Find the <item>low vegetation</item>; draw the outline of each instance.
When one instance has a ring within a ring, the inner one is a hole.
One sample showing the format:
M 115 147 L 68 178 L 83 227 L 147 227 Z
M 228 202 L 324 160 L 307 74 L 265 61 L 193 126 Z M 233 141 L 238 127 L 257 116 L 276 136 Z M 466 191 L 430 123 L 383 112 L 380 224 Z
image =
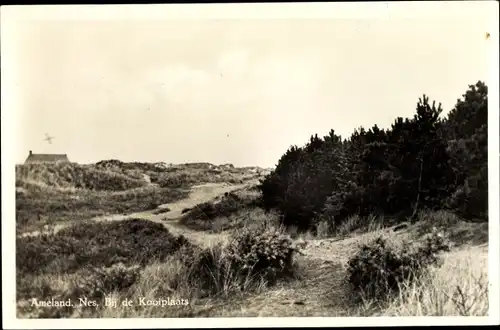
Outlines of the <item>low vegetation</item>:
M 293 256 L 296 249 L 291 239 L 277 228 L 267 228 L 263 226 L 245 230 L 230 237 L 226 242 L 215 245 L 202 251 L 191 260 L 186 279 L 192 287 L 196 287 L 205 295 L 216 296 L 220 294 L 227 295 L 231 290 L 246 291 L 253 285 L 269 285 L 278 280 L 289 278 L 294 275 L 294 270 Z
M 99 267 L 112 265 L 120 262 L 127 265 L 146 264 L 153 258 L 160 262 L 184 245 L 189 244 L 184 237 L 174 238 L 165 227 L 160 224 L 140 219 L 132 219 L 116 222 L 101 222 L 81 223 L 64 228 L 52 235 L 40 235 L 32 237 L 17 237 L 17 248 L 16 252 L 17 268 L 19 275 L 28 274 L 39 274 L 48 272 L 63 273 L 76 270 L 85 266 Z
M 450 247 L 440 233 L 434 232 L 431 236 L 427 237 L 424 245 L 416 247 L 406 241 L 398 248 L 391 246 L 384 238 L 379 237 L 369 244 L 363 245 L 357 253 L 348 261 L 347 276 L 347 280 L 354 292 L 363 295 L 364 298 L 375 299 L 384 299 L 393 294 L 398 292 L 404 283 L 411 283 L 419 280 L 431 265 L 435 265 L 439 259 L 438 253 L 444 251 L 449 251 Z
M 261 178 L 261 173 L 265 173 L 267 170 L 256 167 L 246 168 L 237 168 L 230 164 L 220 165 L 215 165 L 207 163 L 187 163 L 189 164 L 164 165 L 162 170 L 158 171 L 158 164 L 155 171 L 149 170 L 145 172 L 149 177 L 151 183 L 159 185 L 161 187 L 183 187 L 183 188 L 206 183 L 219 183 L 240 184 L 249 180 Z
M 201 183 L 218 183 L 225 182 L 233 184 L 243 183 L 248 177 L 242 176 L 242 173 L 235 173 L 216 170 L 185 170 L 173 168 L 153 178 L 152 177 L 152 182 L 156 183 L 161 187 L 183 187 L 192 186 Z
M 241 219 L 241 215 L 247 210 L 252 210 L 261 206 L 261 200 L 259 194 L 246 189 L 245 191 L 233 192 L 211 201 L 199 204 L 189 209 L 183 210 L 183 215 L 180 220 L 180 223 L 192 229 L 198 230 L 215 231 L 221 231 L 234 228 L 238 225 L 236 219 Z
M 489 315 L 488 280 L 488 253 L 483 248 L 475 247 L 470 247 L 466 250 L 460 250 L 445 254 L 442 258 L 442 265 L 438 267 L 430 267 L 428 273 L 419 280 L 411 283 L 404 283 L 400 292 L 395 298 L 385 303 L 383 307 L 384 314 L 390 316 L 485 316 Z
M 361 128 L 344 140 L 333 131 L 322 139 L 316 135 L 303 147 L 291 147 L 257 187 L 247 187 L 195 205 L 183 201 L 175 205 L 176 201 L 187 196 L 190 187 L 203 183 L 239 183 L 253 180 L 263 173 L 256 169 L 239 169 L 229 165 L 216 166 L 206 163 L 176 165 L 135 163 L 124 163 L 114 160 L 83 166 L 69 164 L 58 167 L 17 167 L 17 226 L 21 229 L 48 223 L 50 219 L 76 223 L 57 232 L 30 237 L 16 237 L 18 313 L 24 317 L 177 317 L 244 315 L 297 316 L 403 316 L 444 315 L 483 316 L 488 314 L 487 219 L 487 86 L 480 81 L 469 89 L 445 119 L 440 117 L 442 109 L 424 97 L 418 101 L 414 118 L 397 118 L 391 128 L 382 130 L 375 125 L 367 131 Z M 82 296 L 99 301 L 99 308 L 40 308 L 29 304 L 30 297 L 66 299 L 77 299 Z M 126 308 L 104 306 L 105 298 L 120 300 L 141 297 L 152 301 L 164 296 L 175 302 L 168 308 L 153 304 Z M 90 217 L 107 213 L 129 213 L 140 210 L 150 210 L 146 216 L 153 220 L 131 219 L 113 222 L 87 221 Z M 179 221 L 171 216 L 182 210 Z
M 79 224 L 64 229 L 52 235 L 18 238 L 17 261 L 17 293 L 19 301 L 24 301 L 19 311 L 23 314 L 33 314 L 39 317 L 66 317 L 79 313 L 105 314 L 107 310 L 103 300 L 114 295 L 130 297 L 131 292 L 142 292 L 135 297 L 147 297 L 163 292 L 164 297 L 173 293 L 184 293 L 184 299 L 210 299 L 238 292 L 246 292 L 271 285 L 278 279 L 286 280 L 294 276 L 293 254 L 297 250 L 290 238 L 277 228 L 265 226 L 258 226 L 231 237 L 228 241 L 209 247 L 201 248 L 191 244 L 182 236 L 174 237 L 163 225 L 140 219 L 132 219 L 119 222 L 110 222 Z M 98 300 L 99 308 L 40 308 L 31 304 L 32 297 L 42 300 L 52 298 L 62 300 L 72 299 L 75 303 L 82 297 Z M 168 276 L 156 277 L 145 282 L 153 265 L 178 266 L 174 269 L 170 268 Z
M 28 188 L 32 185 L 38 185 L 42 187 L 62 188 L 71 189 L 85 189 L 97 191 L 121 191 L 145 186 L 148 183 L 138 176 L 127 175 L 121 172 L 103 169 L 98 166 L 86 165 L 82 165 L 71 163 L 57 163 L 53 164 L 25 164 L 16 166 L 16 187 Z
M 187 196 L 188 191 L 171 188 L 143 187 L 145 188 L 132 189 L 120 192 L 99 192 L 86 190 L 74 191 L 63 191 L 49 188 L 37 190 L 16 191 L 16 226 L 18 233 L 33 230 L 38 230 L 48 224 L 84 221 L 97 216 L 108 214 L 129 213 L 155 209 L 160 205 L 178 200 Z
M 261 169 L 252 167 L 251 171 L 230 167 L 226 170 L 220 169 L 224 167 L 210 164 L 197 164 L 169 165 L 162 163 L 144 163 L 136 162 L 128 163 L 117 160 L 106 160 L 93 164 L 83 165 L 71 163 L 39 164 L 16 165 L 16 227 L 18 233 L 37 230 L 48 224 L 72 222 L 76 222 L 107 214 L 131 213 L 155 209 L 161 205 L 173 202 L 186 197 L 191 186 L 211 182 L 240 182 L 244 180 L 255 179 Z M 210 174 L 213 170 L 221 173 L 220 179 Z M 168 212 L 163 207 L 159 212 Z

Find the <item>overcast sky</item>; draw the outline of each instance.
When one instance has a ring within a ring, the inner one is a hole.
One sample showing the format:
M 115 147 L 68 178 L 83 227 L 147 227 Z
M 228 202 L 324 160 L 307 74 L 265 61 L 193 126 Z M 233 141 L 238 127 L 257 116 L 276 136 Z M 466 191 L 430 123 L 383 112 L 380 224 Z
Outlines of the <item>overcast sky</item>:
M 35 153 L 67 153 L 71 161 L 86 163 L 107 159 L 119 159 L 125 161 L 143 161 L 232 163 L 237 166 L 254 165 L 272 167 L 291 144 L 303 145 L 311 134 L 325 135 L 332 128 L 346 138 L 356 127 L 389 126 L 397 116 L 412 116 L 419 97 L 424 93 L 441 103 L 448 112 L 469 86 L 479 80 L 489 82 L 489 55 L 495 45 L 484 37 L 486 33 L 499 33 L 491 30 L 491 6 L 471 9 L 464 5 L 461 17 L 417 16 L 412 19 L 394 14 L 391 18 L 255 19 L 166 19 L 141 17 L 105 19 L 88 17 L 84 20 L 61 15 L 57 20 L 26 15 L 22 20 L 9 21 L 9 31 L 2 34 L 2 56 L 9 55 L 10 86 L 15 86 L 15 107 L 7 110 L 15 114 L 15 160 L 22 163 L 31 149 Z M 55 137 L 52 144 L 43 141 L 46 133 Z

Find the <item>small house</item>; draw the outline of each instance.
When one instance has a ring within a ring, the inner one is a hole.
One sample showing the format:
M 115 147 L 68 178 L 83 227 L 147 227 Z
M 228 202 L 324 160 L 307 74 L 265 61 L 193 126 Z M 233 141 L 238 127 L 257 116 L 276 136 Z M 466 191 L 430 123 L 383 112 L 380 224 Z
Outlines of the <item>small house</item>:
M 69 160 L 67 154 L 33 154 L 31 150 L 30 150 L 27 158 L 25 162 L 25 164 L 39 163 L 50 163 L 65 162 L 69 162 Z

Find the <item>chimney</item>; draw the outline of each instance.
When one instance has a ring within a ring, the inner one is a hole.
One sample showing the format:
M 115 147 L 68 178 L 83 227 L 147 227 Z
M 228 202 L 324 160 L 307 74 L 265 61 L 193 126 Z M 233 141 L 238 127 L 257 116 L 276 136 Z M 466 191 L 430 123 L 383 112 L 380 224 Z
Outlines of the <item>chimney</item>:
M 29 150 L 29 154 L 31 157 L 32 154 L 32 150 Z

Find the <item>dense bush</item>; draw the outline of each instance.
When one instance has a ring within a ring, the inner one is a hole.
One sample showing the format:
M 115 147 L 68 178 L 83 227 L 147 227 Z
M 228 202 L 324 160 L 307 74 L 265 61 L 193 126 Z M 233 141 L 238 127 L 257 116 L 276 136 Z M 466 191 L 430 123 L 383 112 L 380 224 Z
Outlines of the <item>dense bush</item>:
M 212 201 L 199 204 L 188 210 L 183 210 L 183 213 L 186 213 L 181 220 L 181 222 L 186 222 L 194 219 L 198 220 L 209 221 L 219 217 L 226 217 L 240 210 L 247 208 L 255 207 L 260 205 L 259 199 L 244 199 L 233 193 L 228 193 L 222 197 L 220 201 Z
M 237 234 L 228 247 L 228 254 L 241 268 L 257 274 L 262 274 L 271 275 L 272 278 L 292 272 L 292 267 L 293 255 L 295 251 L 292 240 L 287 236 L 281 233 L 277 229 L 267 228 L 263 228 L 260 230 L 253 228 L 245 229 Z
M 429 266 L 435 264 L 439 261 L 438 256 L 439 252 L 449 250 L 449 245 L 445 239 L 435 231 L 432 235 L 427 237 L 423 245 L 419 246 L 409 246 L 408 242 L 399 248 L 389 245 L 386 240 L 381 237 L 378 238 L 371 243 L 363 245 L 356 255 L 349 260 L 347 267 L 347 281 L 354 292 L 359 293 L 366 297 L 375 298 L 383 298 L 390 294 L 398 291 L 401 284 L 405 281 L 411 281 L 417 279 L 426 272 Z
M 117 263 L 107 267 L 99 267 L 85 268 L 76 279 L 73 289 L 69 294 L 74 297 L 86 297 L 92 299 L 102 299 L 107 294 L 114 292 L 120 292 L 132 286 L 140 277 L 140 266 L 136 265 L 132 266 L 127 266 L 122 263 Z
M 474 86 L 470 86 L 463 99 L 459 101 L 446 118 L 441 118 L 442 108 L 429 100 L 425 95 L 419 100 L 413 118 L 397 118 L 389 129 L 381 129 L 376 125 L 369 129 L 359 128 L 348 138 L 344 140 L 332 131 L 321 139 L 315 134 L 304 147 L 291 146 L 280 159 L 274 171 L 267 175 L 259 187 L 263 196 L 263 202 L 266 209 L 276 209 L 282 213 L 284 224 L 302 229 L 313 229 L 317 224 L 319 218 L 330 222 L 330 226 L 337 226 L 354 214 L 364 217 L 370 214 L 392 216 L 402 220 L 414 216 L 421 209 L 432 210 L 450 208 L 468 218 L 478 218 L 484 221 L 487 217 L 487 86 L 480 81 Z
M 17 272 L 22 273 L 59 273 L 73 271 L 86 266 L 109 267 L 116 263 L 121 262 L 126 265 L 145 264 L 155 261 L 162 261 L 181 247 L 190 244 L 183 236 L 174 237 L 163 225 L 142 219 L 132 219 L 116 222 L 101 222 L 83 223 L 67 227 L 52 235 L 42 235 L 31 237 L 18 237 L 16 243 L 16 256 Z
M 255 227 L 243 231 L 233 236 L 229 244 L 225 245 L 220 244 L 195 253 L 191 260 L 185 259 L 184 262 L 190 265 L 188 279 L 195 285 L 199 284 L 201 289 L 212 293 L 224 291 L 229 286 L 241 288 L 260 279 L 265 279 L 267 284 L 272 284 L 275 280 L 288 277 L 294 273 L 293 255 L 297 250 L 289 237 L 272 228 Z

